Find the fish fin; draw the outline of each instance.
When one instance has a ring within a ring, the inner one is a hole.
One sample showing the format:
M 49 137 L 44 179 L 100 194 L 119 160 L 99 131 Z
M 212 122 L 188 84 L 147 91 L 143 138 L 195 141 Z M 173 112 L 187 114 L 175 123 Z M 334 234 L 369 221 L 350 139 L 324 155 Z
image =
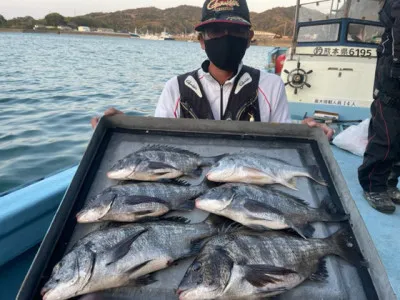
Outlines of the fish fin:
M 165 201 L 162 199 L 155 197 L 148 196 L 134 195 L 135 196 L 124 197 L 123 202 L 124 204 L 129 205 L 136 205 L 140 203 L 147 202 L 154 202 L 163 204 L 167 206 L 169 206 L 169 204 Z
M 106 263 L 106 265 L 110 265 L 110 264 L 114 263 L 126 255 L 129 251 L 132 244 L 139 236 L 148 231 L 148 229 L 143 229 L 130 236 L 113 246 L 110 250 L 112 253 L 110 260 Z
M 205 175 L 204 178 L 200 184 L 197 186 L 201 186 L 205 188 L 203 189 L 207 189 L 206 190 L 214 188 L 226 183 L 221 183 L 217 182 L 209 181 Z
M 357 243 L 352 233 L 347 229 L 341 229 L 326 239 L 332 244 L 333 248 L 332 254 L 338 255 L 339 256 L 348 262 L 358 267 L 368 267 L 368 262 L 364 261 L 363 257 L 358 248 Z
M 178 179 L 177 178 L 173 179 L 169 179 L 168 183 L 169 183 L 181 186 L 190 186 L 192 185 L 188 182 L 182 179 Z
M 251 284 L 256 287 L 260 288 L 268 284 L 272 284 L 277 283 L 282 281 L 282 279 L 276 276 L 283 276 L 293 274 L 297 274 L 297 272 L 289 269 L 268 265 L 248 265 L 244 267 L 245 269 L 245 279 Z
M 290 189 L 298 191 L 297 186 L 296 178 L 294 177 L 289 180 L 287 181 L 280 181 L 279 183 L 284 186 Z
M 177 207 L 173 209 L 175 210 L 182 211 L 192 211 L 195 207 L 195 201 L 193 200 L 186 200 Z
M 323 199 L 319 208 L 321 211 L 321 216 L 325 217 L 323 221 L 330 222 L 337 222 L 346 221 L 349 219 L 349 215 L 347 214 L 340 213 L 335 205 L 329 196 L 328 196 Z
M 191 223 L 190 222 L 190 220 L 184 217 L 176 216 L 164 217 L 166 216 L 148 216 L 150 217 L 146 217 L 136 220 L 135 223 L 139 223 L 158 222 L 163 221 L 180 223 L 185 224 Z
M 156 222 L 160 221 L 162 217 L 158 216 L 145 216 L 147 217 L 142 217 L 134 221 L 135 224 L 139 223 L 143 223 Z
M 284 196 L 285 197 L 289 198 L 299 204 L 305 206 L 310 207 L 310 204 L 306 201 L 290 194 L 286 192 L 275 190 L 274 190 L 275 192 Z
M 194 152 L 176 147 L 171 146 L 167 145 L 153 144 L 150 145 L 144 146 L 144 147 L 135 152 L 135 153 L 139 153 L 149 151 L 159 151 L 172 152 L 176 152 L 181 154 L 192 155 L 198 157 L 200 155 Z
M 142 210 L 144 211 L 135 212 L 135 216 L 139 217 L 142 216 L 147 215 L 154 212 L 153 210 Z
M 172 165 L 161 162 L 153 161 L 149 161 L 148 165 L 147 166 L 148 168 L 153 170 L 164 169 L 172 169 L 176 170 L 178 169 L 173 166 Z
M 149 260 L 147 261 L 146 261 L 129 269 L 125 271 L 126 274 L 130 274 L 130 276 L 132 275 L 137 271 L 144 267 L 153 260 Z
M 216 163 L 223 158 L 229 155 L 231 155 L 227 153 L 212 157 L 202 157 L 201 160 L 200 166 L 202 167 L 206 166 L 210 166 Z
M 326 280 L 329 276 L 326 265 L 326 260 L 322 259 L 319 262 L 317 269 L 318 270 L 309 277 L 309 280 L 313 281 L 317 281 L 322 282 Z
M 313 180 L 319 184 L 324 186 L 328 186 L 327 182 L 320 176 L 319 167 L 316 165 L 314 165 L 309 167 L 308 166 L 307 171 L 309 175 L 309 178 Z
M 208 216 L 203 222 L 208 224 L 214 227 L 221 228 L 225 228 L 232 225 L 233 224 L 237 224 L 237 223 L 227 218 L 213 214 L 209 214 Z
M 256 180 L 258 179 L 262 180 L 263 179 L 269 179 L 270 181 L 271 182 L 267 184 L 271 184 L 276 183 L 276 181 L 275 179 L 264 172 L 256 168 L 247 167 L 243 167 L 244 172 L 248 173 L 252 173 L 251 178 Z
M 189 224 L 190 222 L 191 221 L 187 218 L 179 216 L 172 216 L 170 217 L 163 217 L 157 218 L 161 221 L 176 222 L 174 223 Z
M 297 233 L 303 238 L 305 239 L 313 237 L 313 233 L 315 232 L 315 228 L 310 224 L 309 223 L 303 224 L 296 224 L 289 222 L 289 226 Z
M 190 250 L 188 256 L 194 256 L 198 254 L 204 246 L 210 239 L 212 237 L 204 237 L 206 238 L 201 238 L 191 241 L 191 245 Z
M 203 170 L 201 168 L 197 168 L 186 174 L 185 175 L 192 178 L 198 178 L 202 176 Z
M 137 287 L 141 287 L 149 285 L 154 283 L 158 281 L 159 280 L 155 279 L 154 274 L 148 274 L 143 276 L 142 276 L 133 280 L 132 281 L 132 285 Z
M 263 203 L 250 199 L 244 199 L 244 203 L 245 202 L 243 206 L 245 209 L 251 213 L 256 213 L 271 212 L 277 214 L 282 215 L 282 212 L 276 208 L 273 207 L 267 204 Z

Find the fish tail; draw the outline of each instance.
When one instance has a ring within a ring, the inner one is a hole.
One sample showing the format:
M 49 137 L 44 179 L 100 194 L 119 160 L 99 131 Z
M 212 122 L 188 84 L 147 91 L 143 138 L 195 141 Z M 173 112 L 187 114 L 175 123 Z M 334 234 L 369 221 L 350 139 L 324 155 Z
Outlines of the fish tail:
M 324 180 L 322 176 L 320 176 L 319 167 L 316 165 L 314 165 L 307 168 L 307 172 L 306 176 L 313 180 L 319 184 L 325 186 L 327 186 L 328 185 L 326 181 Z
M 308 224 L 297 225 L 293 225 L 292 228 L 294 231 L 298 233 L 301 237 L 305 239 L 313 237 L 314 231 L 315 233 L 315 228 L 310 224 L 306 223 Z
M 224 217 L 213 214 L 209 214 L 209 215 L 204 222 L 205 223 L 210 225 L 216 228 L 218 228 L 218 231 L 226 233 L 227 232 L 229 232 L 235 228 L 239 226 L 236 222 Z
M 203 171 L 200 167 L 198 168 L 193 170 L 187 173 L 185 173 L 183 177 L 180 178 L 189 179 L 196 179 L 202 176 Z
M 351 232 L 347 229 L 341 229 L 334 234 L 327 238 L 328 242 L 332 245 L 333 249 L 332 253 L 339 256 L 348 262 L 358 267 L 368 267 L 368 263 L 364 260 L 361 253 L 358 248 L 357 242 Z
M 339 222 L 346 221 L 349 219 L 349 215 L 344 213 L 340 213 L 338 209 L 329 196 L 327 196 L 322 201 L 318 211 L 318 214 L 321 219 L 321 221 L 328 222 Z
M 229 154 L 226 153 L 221 155 L 210 157 L 203 157 L 201 158 L 200 167 L 203 167 L 210 166 L 216 163 L 223 158 Z
M 203 179 L 198 186 L 205 190 L 204 191 L 204 192 L 208 191 L 210 189 L 217 187 L 221 185 L 221 183 L 213 182 L 214 181 L 209 181 L 205 175 Z

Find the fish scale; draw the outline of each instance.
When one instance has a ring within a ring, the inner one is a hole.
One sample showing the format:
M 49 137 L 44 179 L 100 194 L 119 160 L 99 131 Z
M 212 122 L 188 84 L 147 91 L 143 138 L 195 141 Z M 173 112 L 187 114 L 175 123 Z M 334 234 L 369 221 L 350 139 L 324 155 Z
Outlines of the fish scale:
M 192 199 L 207 191 L 207 187 L 206 182 L 196 186 L 189 186 L 183 183 L 176 184 L 168 183 L 134 183 L 114 186 L 91 198 L 77 215 L 78 222 L 83 223 L 97 222 L 107 220 L 125 222 L 132 222 L 150 216 L 159 216 L 164 214 L 171 210 L 190 210 L 194 208 L 194 203 Z
M 149 145 L 117 161 L 109 171 L 107 175 L 110 179 L 127 180 L 156 181 L 163 179 L 173 179 L 182 176 L 201 176 L 201 171 L 200 167 L 209 166 L 217 161 L 220 157 L 213 157 L 209 158 L 200 156 L 196 153 L 186 150 L 174 147 L 163 145 Z
M 209 212 L 229 218 L 246 226 L 259 231 L 271 229 L 277 230 L 291 228 L 304 238 L 312 236 L 314 229 L 309 223 L 316 222 L 339 222 L 347 220 L 348 216 L 344 214 L 339 214 L 332 211 L 333 206 L 329 199 L 325 199 L 319 208 L 311 208 L 303 201 L 285 193 L 278 191 L 253 185 L 236 183 L 230 183 L 212 189 L 196 199 L 196 207 Z
M 211 238 L 188 269 L 178 288 L 179 300 L 228 299 L 261 299 L 280 294 L 297 286 L 307 279 L 322 280 L 328 276 L 322 259 L 329 255 L 337 255 L 357 266 L 361 266 L 363 262 L 361 254 L 353 247 L 348 246 L 355 241 L 351 234 L 344 229 L 325 239 L 313 239 L 305 240 L 294 235 L 280 232 L 271 232 L 260 233 L 241 230 Z
M 235 153 L 237 154 L 226 155 L 213 165 L 206 176 L 210 181 L 221 182 L 239 182 L 263 185 L 268 184 L 280 184 L 292 189 L 297 190 L 294 180 L 295 177 L 307 177 L 322 185 L 327 185 L 325 181 L 319 176 L 318 166 L 311 166 L 307 168 L 299 167 L 291 165 L 281 160 L 268 157 L 263 155 L 252 153 Z
M 96 231 L 81 239 L 63 258 L 54 268 L 50 278 L 42 290 L 43 300 L 60 300 L 101 290 L 119 287 L 129 284 L 134 285 L 137 279 L 142 276 L 168 267 L 173 261 L 194 255 L 198 252 L 199 248 L 193 247 L 194 243 L 217 233 L 217 227 L 210 221 L 194 224 L 187 224 L 185 219 L 180 218 L 155 222 L 131 224 Z M 143 284 L 153 283 L 151 277 L 145 277 L 139 282 Z

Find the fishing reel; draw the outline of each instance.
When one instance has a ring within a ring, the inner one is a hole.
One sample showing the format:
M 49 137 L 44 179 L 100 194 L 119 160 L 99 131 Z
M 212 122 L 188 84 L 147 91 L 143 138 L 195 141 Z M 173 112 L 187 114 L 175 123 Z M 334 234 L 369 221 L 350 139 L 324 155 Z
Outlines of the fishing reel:
M 310 70 L 306 72 L 305 70 L 301 68 L 301 64 L 299 60 L 297 63 L 297 68 L 289 72 L 289 71 L 285 69 L 284 73 L 288 74 L 287 79 L 287 83 L 286 81 L 285 86 L 289 85 L 294 88 L 294 94 L 298 94 L 298 89 L 303 89 L 304 86 L 311 88 L 311 85 L 307 82 L 308 80 L 308 75 L 312 73 L 313 71 L 314 70 Z

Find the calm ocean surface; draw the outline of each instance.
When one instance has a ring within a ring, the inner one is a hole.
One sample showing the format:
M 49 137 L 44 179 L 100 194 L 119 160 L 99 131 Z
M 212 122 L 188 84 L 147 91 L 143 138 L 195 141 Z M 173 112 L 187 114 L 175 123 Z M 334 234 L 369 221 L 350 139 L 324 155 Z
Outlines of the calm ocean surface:
M 100 115 L 107 107 L 114 106 L 132 115 L 152 115 L 165 82 L 173 76 L 198 68 L 206 57 L 199 44 L 173 41 L 158 41 L 105 37 L 86 37 L 71 35 L 0 33 L 0 192 L 4 191 L 73 165 L 79 162 L 93 131 L 89 123 L 91 116 Z M 248 50 L 244 62 L 253 67 L 264 69 L 268 48 L 255 46 Z

